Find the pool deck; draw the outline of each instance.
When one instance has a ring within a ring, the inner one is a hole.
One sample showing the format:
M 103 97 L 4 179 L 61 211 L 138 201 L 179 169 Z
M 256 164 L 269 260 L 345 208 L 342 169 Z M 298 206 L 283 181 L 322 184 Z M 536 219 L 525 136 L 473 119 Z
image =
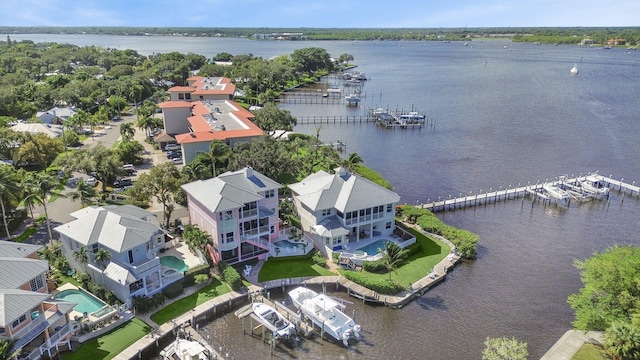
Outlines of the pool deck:
M 190 251 L 188 246 L 183 242 L 177 242 L 176 246 L 167 249 L 164 253 L 157 255 L 161 257 L 171 255 L 183 260 L 188 267 L 191 268 L 207 263 L 202 254 L 195 255 Z

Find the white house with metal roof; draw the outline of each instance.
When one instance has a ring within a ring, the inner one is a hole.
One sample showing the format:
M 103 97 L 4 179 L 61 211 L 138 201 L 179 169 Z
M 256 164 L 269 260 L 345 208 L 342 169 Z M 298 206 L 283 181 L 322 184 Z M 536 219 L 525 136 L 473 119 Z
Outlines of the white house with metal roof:
M 150 296 L 160 291 L 168 285 L 183 278 L 183 274 L 161 266 L 158 254 L 165 246 L 166 231 L 161 228 L 157 216 L 152 213 L 132 205 L 117 206 L 112 205 L 99 207 L 87 207 L 71 214 L 76 220 L 56 227 L 55 231 L 61 235 L 62 251 L 72 268 L 89 273 L 96 282 L 113 291 L 118 298 L 129 305 L 133 296 Z M 74 252 L 82 247 L 86 248 L 89 260 L 85 265 L 74 258 Z M 102 263 L 94 261 L 99 249 L 104 249 L 110 253 L 110 260 Z
M 36 252 L 43 247 L 36 245 L 23 244 L 6 241 L 0 241 L 0 310 L 0 338 L 16 340 L 12 351 L 21 351 L 22 355 L 26 355 L 31 359 L 38 359 L 46 353 L 50 358 L 58 352 L 61 343 L 67 350 L 70 346 L 71 329 L 69 323 L 69 314 L 76 304 L 52 299 L 48 287 L 46 275 L 50 269 L 47 261 L 37 259 Z
M 294 204 L 300 217 L 303 230 L 314 242 L 316 247 L 326 255 L 333 251 L 339 251 L 345 249 L 348 243 L 356 243 L 362 240 L 392 234 L 395 228 L 395 218 L 396 206 L 400 200 L 400 195 L 360 176 L 355 175 L 340 167 L 332 174 L 322 171 L 310 175 L 300 182 L 287 186 L 292 190 Z
M 214 251 L 213 257 L 216 262 L 221 259 L 231 264 L 265 256 L 272 247 L 271 241 L 278 238 L 279 232 L 278 190 L 283 186 L 249 167 L 240 170 L 224 173 L 215 178 L 195 181 L 181 186 L 187 194 L 189 217 L 191 224 L 195 225 L 212 236 Z

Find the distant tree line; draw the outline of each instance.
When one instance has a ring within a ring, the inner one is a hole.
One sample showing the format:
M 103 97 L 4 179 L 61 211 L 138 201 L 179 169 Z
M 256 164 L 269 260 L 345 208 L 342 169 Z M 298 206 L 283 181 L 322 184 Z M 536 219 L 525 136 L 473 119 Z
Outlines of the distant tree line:
M 141 36 L 148 35 L 163 35 L 218 37 L 232 37 L 251 38 L 256 34 L 288 32 L 293 33 L 304 33 L 302 39 L 317 40 L 413 40 L 421 41 L 436 40 L 458 40 L 498 36 L 509 36 L 518 41 L 531 41 L 549 43 L 577 43 L 584 37 L 591 37 L 598 43 L 602 43 L 602 39 L 625 38 L 629 44 L 636 45 L 640 39 L 640 27 L 502 27 L 468 28 L 342 28 L 251 28 L 213 27 L 209 28 L 199 27 L 11 27 L 5 26 L 0 28 L 0 33 L 12 34 L 16 33 L 25 34 L 72 34 L 129 35 Z M 292 40 L 300 39 L 295 36 Z M 537 36 L 537 40 L 530 39 Z M 556 39 L 547 39 L 549 36 Z

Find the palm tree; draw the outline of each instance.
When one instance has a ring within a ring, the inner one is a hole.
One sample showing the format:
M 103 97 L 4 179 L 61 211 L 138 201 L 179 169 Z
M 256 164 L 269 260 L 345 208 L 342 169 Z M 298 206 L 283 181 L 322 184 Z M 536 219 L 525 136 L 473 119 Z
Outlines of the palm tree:
M 19 356 L 20 351 L 14 351 L 14 346 L 17 341 L 17 339 L 8 338 L 6 339 L 0 339 L 0 360 L 5 360 L 14 359 L 18 354 Z
M 47 207 L 48 197 L 54 193 L 58 184 L 57 179 L 43 171 L 39 173 L 29 173 L 28 178 L 25 179 L 27 191 L 30 195 L 27 197 L 32 197 L 32 200 L 42 205 L 44 211 L 47 224 L 47 228 L 50 242 L 53 243 L 53 236 L 52 236 L 50 220 L 48 214 Z M 58 194 L 58 196 L 63 196 L 62 194 Z
M 9 231 L 7 218 L 6 213 L 5 198 L 8 199 L 15 194 L 17 190 L 16 183 L 15 172 L 13 166 L 4 165 L 0 165 L 0 204 L 5 231 L 9 239 L 12 237 Z
M 109 262 L 111 259 L 111 253 L 107 250 L 103 248 L 101 248 L 95 253 L 94 257 L 94 261 L 99 264 L 104 268 L 105 264 Z
M 351 152 L 348 156 L 344 161 L 343 163 L 344 167 L 350 170 L 351 171 L 353 171 L 355 166 L 363 162 L 363 159 L 355 152 Z
M 123 139 L 123 141 L 127 142 L 131 140 L 134 136 L 135 134 L 135 130 L 133 126 L 133 123 L 122 123 L 120 126 L 120 133 Z
M 73 256 L 76 261 L 82 264 L 85 269 L 85 273 L 86 271 L 86 265 L 89 261 L 89 255 L 85 246 L 82 246 L 76 250 L 73 251 Z
M 605 349 L 617 359 L 640 359 L 640 331 L 631 324 L 621 321 L 616 321 L 605 331 Z
M 79 199 L 84 208 L 92 203 L 92 199 L 98 195 L 94 186 L 86 183 L 82 178 L 77 184 L 77 190 L 68 193 L 67 196 L 74 201 Z
M 396 271 L 397 267 L 404 259 L 406 257 L 407 251 L 406 249 L 402 249 L 397 243 L 389 241 L 385 242 L 385 250 L 384 255 L 382 259 L 389 274 L 389 281 L 391 281 L 391 273 Z
M 223 141 L 215 139 L 210 143 L 210 147 L 209 155 L 211 160 L 212 166 L 212 174 L 215 179 L 216 175 L 216 169 L 215 165 L 217 160 L 223 160 L 231 154 L 231 150 L 228 145 L 226 145 Z
M 145 114 L 140 117 L 137 121 L 137 127 L 140 129 L 145 131 L 147 138 L 149 137 L 151 130 L 155 128 L 156 126 L 156 120 L 152 117 Z

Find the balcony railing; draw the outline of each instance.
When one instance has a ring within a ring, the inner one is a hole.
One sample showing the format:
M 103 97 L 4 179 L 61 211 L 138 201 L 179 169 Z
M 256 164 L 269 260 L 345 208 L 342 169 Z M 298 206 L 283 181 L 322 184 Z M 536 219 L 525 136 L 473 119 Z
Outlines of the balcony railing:
M 160 266 L 160 262 L 159 257 L 155 257 L 151 259 L 146 259 L 144 260 L 130 265 L 131 268 L 136 275 L 139 275 L 156 267 Z

